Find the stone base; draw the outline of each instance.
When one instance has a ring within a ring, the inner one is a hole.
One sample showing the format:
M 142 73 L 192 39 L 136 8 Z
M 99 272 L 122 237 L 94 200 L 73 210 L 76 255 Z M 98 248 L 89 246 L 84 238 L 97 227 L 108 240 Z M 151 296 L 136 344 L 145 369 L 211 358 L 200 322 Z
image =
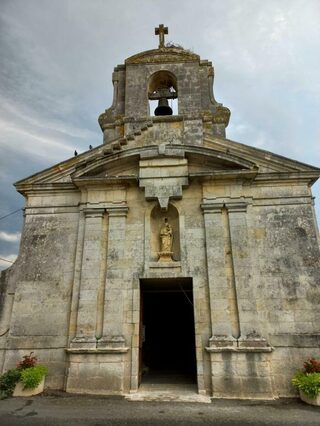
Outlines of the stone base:
M 168 252 L 170 251 L 166 252 L 162 251 L 163 252 L 158 252 L 159 260 L 157 261 L 162 262 L 171 262 L 173 261 L 172 256 L 173 256 L 173 252 Z
M 69 368 L 66 388 L 66 392 L 75 393 L 81 393 L 107 395 L 121 395 L 129 391 L 129 382 L 125 380 L 125 373 L 126 369 L 128 348 L 112 348 L 91 349 L 79 348 L 66 350 L 69 354 Z
M 271 347 L 254 347 L 224 346 L 220 347 L 211 345 L 205 349 L 210 353 L 211 364 L 212 398 L 245 399 L 274 399 L 278 397 L 273 390 L 273 386 L 271 366 Z
M 32 389 L 26 388 L 24 388 L 22 383 L 20 382 L 17 383 L 14 390 L 13 395 L 13 397 L 28 397 L 33 396 L 39 394 L 43 392 L 44 388 L 45 377 L 44 376 L 42 380 L 36 388 L 30 388 Z

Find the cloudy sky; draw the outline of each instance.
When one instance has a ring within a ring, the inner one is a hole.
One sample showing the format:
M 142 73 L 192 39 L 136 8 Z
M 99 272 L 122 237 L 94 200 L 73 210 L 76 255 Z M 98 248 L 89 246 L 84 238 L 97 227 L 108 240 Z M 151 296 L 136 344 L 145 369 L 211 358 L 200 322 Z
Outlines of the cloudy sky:
M 11 186 L 14 182 L 72 156 L 75 149 L 83 153 L 91 143 L 94 147 L 102 143 L 102 135 L 97 122 L 98 115 L 111 104 L 112 89 L 111 76 L 113 67 L 137 52 L 157 47 L 158 42 L 153 29 L 161 22 L 169 27 L 167 39 L 194 51 L 204 59 L 212 60 L 215 67 L 215 95 L 217 100 L 230 108 L 232 113 L 227 133 L 228 138 L 264 149 L 320 167 L 320 0 L 314 0 L 160 0 L 0 0 L 0 217 L 24 206 L 24 198 Z M 19 212 L 0 221 L 0 257 L 13 261 L 18 251 L 23 215 Z M 320 200 L 320 184 L 314 184 L 314 193 Z M 0 269 L 11 264 L 0 260 Z M 319 219 L 320 205 L 319 199 L 316 203 Z

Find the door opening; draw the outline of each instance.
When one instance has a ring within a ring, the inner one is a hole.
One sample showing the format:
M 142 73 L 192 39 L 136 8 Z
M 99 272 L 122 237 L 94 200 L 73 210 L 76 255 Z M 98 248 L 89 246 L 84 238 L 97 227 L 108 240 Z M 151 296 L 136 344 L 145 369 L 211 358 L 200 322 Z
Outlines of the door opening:
M 141 280 L 141 316 L 140 333 L 141 337 L 140 376 L 143 383 L 196 383 L 196 365 L 194 313 L 192 285 L 192 279 L 174 279 L 148 280 Z

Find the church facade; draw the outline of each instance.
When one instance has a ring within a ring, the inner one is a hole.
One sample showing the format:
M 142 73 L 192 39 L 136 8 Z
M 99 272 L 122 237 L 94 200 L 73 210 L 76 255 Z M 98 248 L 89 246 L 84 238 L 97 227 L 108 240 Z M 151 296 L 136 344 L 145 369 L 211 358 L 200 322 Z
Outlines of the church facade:
M 115 68 L 112 77 L 114 94 L 112 106 L 99 116 L 99 123 L 103 133 L 103 143 L 99 146 L 16 183 L 16 188 L 26 199 L 24 224 L 19 255 L 14 265 L 1 274 L 0 341 L 0 368 L 4 371 L 14 366 L 21 356 L 32 351 L 50 368 L 45 386 L 69 392 L 122 395 L 137 392 L 142 383 L 174 376 L 187 377 L 195 384 L 199 394 L 220 398 L 275 398 L 295 394 L 289 379 L 308 357 L 319 355 L 320 293 L 319 242 L 311 186 L 320 175 L 320 169 L 227 139 L 226 130 L 230 116 L 230 110 L 216 101 L 213 92 L 214 71 L 211 63 L 178 46 L 164 44 L 165 27 L 161 25 L 156 31 L 159 36 L 159 48 L 134 55 Z M 159 102 L 154 115 L 150 109 L 153 100 Z M 177 104 L 177 112 L 172 113 L 170 102 Z

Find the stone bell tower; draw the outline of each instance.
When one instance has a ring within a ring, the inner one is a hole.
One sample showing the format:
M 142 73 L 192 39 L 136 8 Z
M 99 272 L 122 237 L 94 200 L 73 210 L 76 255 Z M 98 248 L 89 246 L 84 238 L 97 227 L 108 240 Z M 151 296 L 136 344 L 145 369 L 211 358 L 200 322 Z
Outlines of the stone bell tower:
M 177 99 L 178 105 L 178 114 L 171 117 L 170 122 L 182 122 L 183 128 L 183 143 L 201 144 L 204 133 L 208 134 L 225 137 L 225 130 L 228 125 L 231 111 L 215 100 L 213 91 L 214 69 L 211 62 L 202 59 L 196 54 L 179 46 L 173 45 L 164 45 L 164 35 L 168 33 L 168 28 L 161 25 L 155 29 L 155 34 L 159 36 L 159 45 L 158 49 L 149 50 L 132 56 L 125 60 L 125 64 L 115 67 L 112 78 L 114 88 L 113 103 L 99 118 L 99 123 L 104 135 L 104 143 L 108 144 L 120 137 L 128 137 L 132 133 L 141 131 L 149 123 L 152 112 L 149 108 L 149 100 L 160 100 L 155 112 L 161 123 L 163 116 L 172 115 L 167 99 Z

